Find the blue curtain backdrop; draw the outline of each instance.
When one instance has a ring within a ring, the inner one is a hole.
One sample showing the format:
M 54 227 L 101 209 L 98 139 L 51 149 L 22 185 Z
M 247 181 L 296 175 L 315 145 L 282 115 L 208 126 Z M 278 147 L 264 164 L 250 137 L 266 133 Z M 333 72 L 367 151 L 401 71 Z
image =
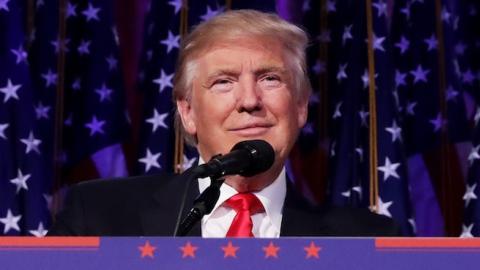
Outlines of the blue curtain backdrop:
M 63 192 L 72 184 L 90 179 L 146 174 L 186 169 L 197 161 L 197 152 L 177 142 L 173 122 L 174 108 L 171 99 L 174 66 L 182 36 L 196 24 L 227 10 L 246 8 L 274 12 L 305 29 L 310 35 L 311 43 L 308 49 L 308 66 L 314 91 L 309 104 L 309 117 L 287 164 L 288 173 L 298 189 L 314 202 L 364 207 L 395 219 L 407 236 L 480 236 L 479 190 L 480 158 L 480 94 L 480 4 L 473 0 L 328 0 L 278 1 L 210 0 L 189 1 L 175 0 L 150 1 L 120 0 L 0 0 L 0 234 L 45 236 L 52 221 L 52 214 L 61 209 Z

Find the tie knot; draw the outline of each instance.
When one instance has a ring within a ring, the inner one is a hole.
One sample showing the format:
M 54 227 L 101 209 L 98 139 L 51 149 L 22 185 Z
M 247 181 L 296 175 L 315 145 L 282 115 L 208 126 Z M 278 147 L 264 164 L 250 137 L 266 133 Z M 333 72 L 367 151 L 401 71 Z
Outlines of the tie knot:
M 263 212 L 264 208 L 262 204 L 258 198 L 254 195 L 251 193 L 239 193 L 227 199 L 226 203 L 229 207 L 233 209 L 237 212 L 242 211 L 249 211 L 251 215 L 257 213 Z

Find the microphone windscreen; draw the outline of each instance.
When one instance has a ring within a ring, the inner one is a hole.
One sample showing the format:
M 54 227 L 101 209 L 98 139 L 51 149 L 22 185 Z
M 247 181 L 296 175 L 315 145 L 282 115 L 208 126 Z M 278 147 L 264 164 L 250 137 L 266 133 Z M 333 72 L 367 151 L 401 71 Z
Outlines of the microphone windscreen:
M 250 177 L 255 175 L 266 171 L 273 165 L 275 157 L 274 149 L 269 143 L 264 140 L 250 140 L 237 143 L 231 150 L 240 150 L 247 151 L 250 156 L 250 164 L 244 169 L 240 175 L 246 177 Z

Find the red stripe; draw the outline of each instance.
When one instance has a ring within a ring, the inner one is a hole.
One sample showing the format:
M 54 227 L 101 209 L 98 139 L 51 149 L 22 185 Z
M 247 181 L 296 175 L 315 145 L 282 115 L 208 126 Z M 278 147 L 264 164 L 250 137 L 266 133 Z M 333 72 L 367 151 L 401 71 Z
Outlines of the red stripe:
M 83 248 L 87 247 L 94 248 L 98 248 L 100 244 L 100 237 L 47 237 L 43 238 L 31 237 L 0 237 L 0 247 L 47 247 L 70 248 L 79 247 Z
M 375 238 L 375 244 L 376 248 L 480 248 L 480 239 L 476 238 L 468 238 L 464 239 L 458 238 Z

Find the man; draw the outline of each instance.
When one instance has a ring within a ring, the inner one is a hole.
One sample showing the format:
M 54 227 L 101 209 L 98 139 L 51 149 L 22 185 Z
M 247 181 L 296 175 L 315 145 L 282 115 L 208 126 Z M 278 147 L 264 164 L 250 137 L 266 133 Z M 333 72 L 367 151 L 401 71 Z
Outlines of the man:
M 357 236 L 396 235 L 398 231 L 390 219 L 362 210 L 323 208 L 314 208 L 295 193 L 287 182 L 284 164 L 301 128 L 307 120 L 307 106 L 310 90 L 305 61 L 305 50 L 308 40 L 306 34 L 299 28 L 274 15 L 248 10 L 227 12 L 199 25 L 183 42 L 176 71 L 174 95 L 177 106 L 177 128 L 181 128 L 189 142 L 196 146 L 200 154 L 200 162 L 209 161 L 215 154 L 226 154 L 237 142 L 253 139 L 261 139 L 271 143 L 275 153 L 275 159 L 271 168 L 265 172 L 252 177 L 228 176 L 221 188 L 220 197 L 211 214 L 206 216 L 188 234 L 207 237 L 242 236 L 268 237 L 291 236 Z M 146 235 L 169 236 L 173 235 L 182 203 L 182 191 L 187 189 L 186 211 L 192 205 L 193 199 L 209 185 L 209 179 L 194 179 L 181 175 L 158 175 L 110 181 L 94 181 L 72 188 L 64 211 L 59 215 L 50 235 Z

